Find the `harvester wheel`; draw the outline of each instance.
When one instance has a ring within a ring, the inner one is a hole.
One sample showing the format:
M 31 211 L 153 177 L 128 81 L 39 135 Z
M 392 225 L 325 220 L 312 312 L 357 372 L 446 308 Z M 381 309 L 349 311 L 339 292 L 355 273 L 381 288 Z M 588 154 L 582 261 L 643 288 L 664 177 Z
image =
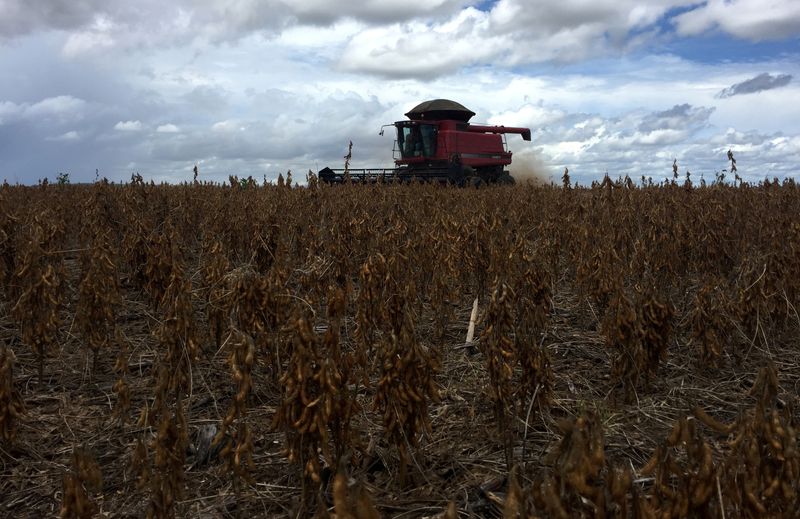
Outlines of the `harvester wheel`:
M 511 185 L 515 184 L 515 179 L 509 174 L 504 174 L 499 177 L 498 177 L 496 182 L 499 184 L 504 185 Z
M 483 179 L 477 176 L 471 176 L 466 178 L 466 180 L 465 185 L 471 187 L 478 188 L 483 187 L 484 183 Z
M 465 180 L 465 175 L 462 167 L 452 168 L 448 174 L 448 179 L 449 183 L 459 187 L 463 187 Z

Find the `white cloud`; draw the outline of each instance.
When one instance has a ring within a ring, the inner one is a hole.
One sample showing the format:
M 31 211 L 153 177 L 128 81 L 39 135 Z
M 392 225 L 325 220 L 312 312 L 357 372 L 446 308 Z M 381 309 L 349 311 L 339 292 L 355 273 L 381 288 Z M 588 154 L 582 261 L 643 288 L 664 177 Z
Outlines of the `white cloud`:
M 171 124 L 167 124 L 159 125 L 156 130 L 157 133 L 177 133 L 179 132 L 179 128 L 175 125 L 170 123 Z
M 232 132 L 237 130 L 242 131 L 245 129 L 240 123 L 234 120 L 226 120 L 224 121 L 220 121 L 213 124 L 211 129 L 216 132 Z
M 329 26 L 325 27 L 310 25 L 301 25 L 285 28 L 277 40 L 281 43 L 296 48 L 303 48 L 308 47 L 316 49 L 321 49 L 333 47 L 337 49 L 355 35 L 362 31 L 366 28 L 365 24 L 349 19 L 345 19 L 337 22 Z
M 506 66 L 554 61 L 565 63 L 624 51 L 626 38 L 636 31 L 638 40 L 642 40 L 643 29 L 651 27 L 672 8 L 692 4 L 685 0 L 663 0 L 644 3 L 638 0 L 564 0 L 548 5 L 546 9 L 533 8 L 526 0 L 500 0 L 488 12 L 468 7 L 449 17 L 430 21 L 412 21 L 366 29 L 352 38 L 344 50 L 339 63 L 342 69 L 355 72 L 364 72 L 391 77 L 430 77 L 444 75 L 464 66 L 489 64 Z
M 800 2 L 792 0 L 710 0 L 699 7 L 677 16 L 675 20 L 678 33 L 682 35 L 699 35 L 710 29 L 718 28 L 737 37 L 753 40 L 763 40 L 787 38 L 800 32 Z
M 47 98 L 25 108 L 25 115 L 28 117 L 67 116 L 73 115 L 79 113 L 84 107 L 86 103 L 83 100 L 67 95 L 53 97 Z
M 19 106 L 15 103 L 8 101 L 0 101 L 0 125 L 1 125 L 10 120 L 16 119 L 19 115 L 21 111 Z
M 114 33 L 120 30 L 111 20 L 106 17 L 101 15 L 96 17 L 92 25 L 88 29 L 75 32 L 69 35 L 62 49 L 63 54 L 67 57 L 75 57 L 79 55 L 91 52 L 101 52 L 113 46 L 115 42 L 113 36 Z
M 72 130 L 64 133 L 60 135 L 52 137 L 48 137 L 47 140 L 59 142 L 58 141 L 66 142 L 71 141 L 76 141 L 80 140 L 80 134 L 76 131 Z
M 503 111 L 489 118 L 488 123 L 509 126 L 519 126 L 537 128 L 550 125 L 563 119 L 565 114 L 562 110 L 550 107 L 545 107 L 542 101 L 538 105 L 526 104 L 516 110 Z
M 128 121 L 120 121 L 115 124 L 114 129 L 120 131 L 128 131 L 133 132 L 138 131 L 142 129 L 142 123 L 138 120 L 130 120 Z
M 474 25 L 486 23 L 485 15 L 469 9 L 461 14 L 457 24 L 451 23 L 433 26 L 418 22 L 402 25 L 370 28 L 353 37 L 343 51 L 338 66 L 345 71 L 362 72 L 391 77 L 436 77 L 451 73 L 461 67 L 485 61 L 495 56 L 501 50 L 503 37 L 493 41 L 487 38 L 482 40 L 479 45 L 468 36 L 478 30 Z
M 79 120 L 83 115 L 86 104 L 84 100 L 67 95 L 63 95 L 46 98 L 34 103 L 16 103 L 9 101 L 0 101 L 0 123 L 16 120 L 34 120 L 62 122 Z
M 662 146 L 677 144 L 685 140 L 688 135 L 687 131 L 665 128 L 667 129 L 659 129 L 648 132 L 637 132 L 631 140 L 631 144 L 639 144 L 649 146 L 657 145 Z

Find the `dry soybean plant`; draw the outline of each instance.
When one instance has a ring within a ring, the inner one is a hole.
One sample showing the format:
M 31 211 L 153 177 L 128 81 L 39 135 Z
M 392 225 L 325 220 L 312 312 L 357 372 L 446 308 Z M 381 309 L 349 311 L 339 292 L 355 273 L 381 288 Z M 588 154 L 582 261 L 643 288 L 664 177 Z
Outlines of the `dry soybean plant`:
M 518 298 L 514 349 L 521 368 L 521 375 L 518 392 L 522 410 L 527 408 L 524 417 L 526 428 L 529 423 L 532 409 L 546 409 L 549 405 L 554 391 L 554 375 L 551 365 L 551 357 L 544 343 L 544 334 L 552 304 L 552 290 L 542 271 L 534 266 L 531 257 L 526 257 L 527 267 L 522 271 L 514 292 Z
M 514 386 L 513 381 L 515 360 L 513 329 L 514 325 L 511 300 L 513 296 L 509 287 L 504 283 L 497 281 L 488 306 L 486 318 L 486 327 L 481 337 L 480 345 L 486 358 L 486 364 L 489 377 L 489 394 L 494 406 L 494 416 L 499 433 L 502 437 L 507 467 L 511 470 L 513 442 L 512 422 L 514 414 Z
M 176 270 L 170 275 L 169 283 L 163 296 L 161 305 L 165 310 L 164 320 L 155 332 L 164 350 L 163 367 L 167 369 L 168 388 L 175 393 L 176 398 L 181 398 L 184 392 L 188 391 L 192 381 L 192 367 L 199 355 L 199 342 L 197 336 L 197 326 L 194 316 L 194 309 L 191 297 L 191 281 L 185 278 L 182 272 Z
M 640 381 L 643 377 L 646 387 L 656 374 L 660 364 L 665 360 L 670 339 L 672 335 L 672 322 L 674 310 L 670 302 L 661 300 L 653 288 L 641 290 L 636 304 L 623 288 L 619 288 L 611 298 L 602 325 L 602 333 L 607 347 L 613 353 L 612 364 L 612 383 L 623 386 L 625 399 L 630 401 L 636 392 Z
M 114 416 L 123 426 L 128 420 L 131 408 L 131 394 L 128 382 L 129 369 L 128 366 L 128 351 L 127 341 L 122 334 L 120 329 L 116 328 L 114 335 L 114 339 L 117 347 L 117 355 L 113 369 L 118 378 L 111 389 L 116 394 L 116 400 L 113 411 Z
M 694 298 L 690 315 L 691 330 L 690 343 L 698 349 L 700 364 L 716 364 L 723 353 L 729 334 L 730 325 L 728 313 L 730 306 L 726 300 L 724 291 L 720 288 L 721 281 L 717 280 L 708 282 L 700 288 Z
M 333 499 L 335 515 L 336 519 L 379 519 L 381 516 L 376 508 L 372 499 L 363 487 L 359 485 L 352 490 L 348 484 L 348 479 L 344 470 L 339 470 L 334 478 L 333 487 Z
M 10 297 L 10 289 L 9 284 L 14 271 L 14 260 L 16 253 L 15 246 L 13 242 L 14 226 L 15 220 L 4 210 L 0 210 L 0 303 L 7 297 Z M 0 207 L 7 207 L 2 193 L 0 193 Z
M 628 468 L 608 467 L 606 460 L 602 425 L 597 416 L 585 414 L 575 418 L 559 421 L 561 439 L 554 444 L 544 460 L 548 469 L 538 475 L 528 487 L 522 488 L 517 480 L 516 467 L 510 472 L 509 489 L 504 506 L 504 517 L 511 519 L 533 517 L 546 517 L 564 519 L 575 517 L 627 517 L 629 493 L 633 476 Z
M 221 444 L 225 439 L 227 433 L 231 432 L 231 439 L 224 444 L 220 454 L 225 461 L 224 469 L 230 473 L 237 498 L 240 496 L 242 483 L 251 483 L 250 471 L 254 468 L 253 455 L 252 431 L 247 421 L 247 405 L 253 382 L 251 374 L 255 363 L 255 346 L 252 338 L 239 330 L 233 329 L 226 342 L 230 348 L 228 359 L 236 392 L 230 405 L 221 427 L 213 441 L 213 447 Z
M 221 347 L 227 319 L 227 309 L 225 303 L 227 299 L 226 295 L 228 291 L 225 285 L 225 276 L 231 267 L 224 251 L 222 243 L 218 240 L 211 242 L 204 242 L 203 255 L 205 261 L 201 270 L 204 286 L 206 290 L 206 315 L 209 325 L 209 329 L 214 340 L 217 348 Z
M 95 236 L 91 249 L 91 253 L 86 259 L 87 264 L 84 268 L 84 275 L 79 287 L 79 297 L 76 312 L 76 324 L 87 345 L 92 353 L 92 374 L 96 372 L 99 352 L 108 348 L 114 333 L 116 308 L 120 303 L 118 280 L 118 273 L 112 253 L 110 241 L 107 232 L 98 232 Z
M 671 302 L 659 296 L 654 286 L 651 285 L 640 292 L 638 312 L 638 318 L 641 324 L 641 347 L 644 358 L 643 363 L 647 385 L 654 378 L 661 363 L 666 360 L 668 347 L 672 337 L 673 320 L 675 311 Z
M 14 364 L 16 359 L 13 350 L 4 344 L 0 349 L 0 439 L 3 445 L 11 444 L 15 437 L 17 424 L 25 410 L 23 401 L 20 394 L 14 386 Z
M 59 312 L 63 299 L 62 282 L 62 267 L 48 256 L 44 247 L 51 243 L 58 230 L 48 221 L 41 222 L 35 216 L 27 242 L 19 254 L 14 277 L 20 291 L 19 298 L 11 312 L 19 323 L 23 342 L 32 347 L 37 356 L 39 381 L 43 383 L 44 365 L 48 350 L 55 347 L 60 321 Z
M 708 517 L 715 517 L 718 503 L 715 494 L 719 469 L 713 458 L 711 446 L 699 433 L 694 418 L 681 417 L 675 423 L 668 437 L 659 445 L 646 465 L 639 471 L 642 476 L 655 476 L 654 486 L 650 498 L 645 506 L 664 518 L 677 518 L 693 516 Z
M 157 414 L 161 417 L 152 447 L 153 455 L 153 462 L 149 469 L 142 472 L 147 476 L 150 489 L 150 500 L 147 510 L 148 519 L 154 518 L 159 519 L 176 517 L 178 513 L 177 508 L 178 502 L 185 494 L 185 472 L 186 450 L 189 443 L 186 418 L 179 398 L 172 414 L 165 406 L 157 410 Z
M 455 517 L 451 499 L 467 514 L 493 516 L 499 503 L 483 487 L 508 475 L 502 464 L 521 463 L 510 479 L 505 517 L 793 517 L 800 503 L 795 386 L 800 272 L 799 188 L 795 182 L 635 185 L 627 178 L 591 186 L 506 186 L 476 190 L 427 185 L 296 187 L 286 180 L 280 188 L 237 179 L 231 188 L 204 183 L 155 186 L 137 177 L 131 184 L 51 187 L 0 186 L 0 318 L 0 343 L 14 345 L 0 352 L 0 427 L 3 437 L 0 505 L 8 514 L 57 515 L 61 478 L 49 464 L 82 443 L 103 459 L 107 492 L 97 504 L 116 513 L 152 516 L 200 515 L 206 511 L 272 516 L 296 513 L 360 517 L 399 513 Z M 225 465 L 185 464 L 188 431 L 213 418 L 219 401 L 224 405 L 219 443 Z M 273 457 L 274 431 L 259 431 L 256 419 L 273 412 L 291 464 Z M 475 298 L 484 314 L 482 339 L 466 346 L 461 339 Z M 96 353 L 95 384 L 76 384 L 84 344 Z M 66 510 L 93 492 L 80 478 L 71 480 L 64 497 Z M 36 367 L 58 351 L 58 370 L 37 385 Z M 775 370 L 764 368 L 751 395 L 749 375 L 772 358 L 781 366 L 782 393 Z M 709 404 L 680 419 L 682 400 Z M 607 391 L 628 397 L 626 402 L 603 402 Z M 15 387 L 25 392 L 26 420 L 18 421 L 23 406 Z M 122 424 L 104 424 L 110 406 Z M 445 402 L 436 402 L 439 382 L 447 389 Z M 139 424 L 124 422 L 128 414 L 142 412 Z M 116 277 L 119 299 L 107 292 Z M 113 373 L 101 368 L 116 356 Z M 597 367 L 607 361 L 611 378 Z M 540 456 L 555 441 L 551 457 Z
M 733 509 L 741 509 L 748 517 L 781 517 L 800 507 L 800 455 L 797 432 L 797 420 L 790 407 L 782 406 L 777 396 L 779 389 L 778 377 L 774 366 L 770 365 L 761 369 L 752 391 L 757 401 L 754 409 L 740 418 L 739 422 L 722 431 L 733 430 L 733 438 L 729 443 L 730 452 L 723 466 L 725 495 L 730 501 Z
M 533 490 L 533 502 L 538 509 L 553 517 L 570 517 L 565 513 L 568 509 L 572 514 L 588 507 L 597 510 L 605 510 L 604 500 L 605 496 L 600 477 L 606 463 L 602 424 L 596 415 L 582 415 L 575 419 L 565 420 L 559 423 L 562 437 L 547 456 L 546 461 L 551 467 L 551 473 L 540 482 L 535 482 Z
M 339 288 L 329 290 L 327 315 L 328 323 L 322 342 L 323 361 L 330 382 L 331 416 L 329 427 L 334 448 L 333 455 L 334 466 L 340 467 L 345 461 L 346 454 L 358 441 L 354 441 L 352 427 L 353 418 L 362 408 L 357 402 L 358 384 L 355 371 L 356 363 L 356 354 L 343 352 L 341 341 L 342 324 L 346 311 L 347 296 L 345 291 Z
M 59 517 L 63 519 L 88 519 L 94 517 L 99 509 L 89 497 L 89 492 L 99 492 L 102 488 L 102 476 L 99 465 L 93 456 L 84 447 L 77 447 L 73 450 L 71 469 L 63 478 L 63 492 L 62 501 L 59 513 Z
M 148 518 L 164 518 L 175 517 L 177 502 L 184 495 L 186 450 L 189 443 L 186 417 L 183 407 L 184 396 L 191 388 L 194 363 L 198 356 L 199 350 L 191 300 L 191 285 L 178 270 L 174 270 L 162 298 L 161 306 L 165 309 L 164 319 L 155 333 L 164 352 L 156 370 L 155 395 L 152 410 L 144 406 L 139 424 L 156 425 L 157 431 L 150 448 L 154 456 L 151 464 L 147 458 L 146 440 L 140 439 L 134 454 L 135 464 L 138 468 L 140 484 L 150 486 L 150 501 L 147 511 Z
M 392 332 L 383 338 L 381 357 L 380 377 L 377 386 L 374 407 L 382 416 L 384 435 L 398 451 L 400 460 L 398 483 L 402 488 L 406 483 L 407 467 L 412 451 L 422 434 L 430 431 L 429 403 L 439 401 L 439 394 L 433 378 L 439 371 L 439 360 L 436 353 L 421 344 L 415 334 L 413 318 L 405 303 L 413 296 L 413 287 L 409 286 L 395 294 L 390 302 L 389 315 L 393 316 Z
M 360 289 L 356 298 L 356 314 L 355 318 L 357 326 L 355 332 L 356 359 L 362 371 L 362 378 L 365 384 L 369 383 L 369 358 L 374 350 L 376 334 L 382 322 L 388 321 L 385 317 L 385 293 L 388 288 L 388 266 L 385 257 L 381 254 L 375 254 L 367 258 L 359 272 L 359 283 Z
M 333 410 L 332 403 L 336 388 L 327 364 L 323 363 L 319 351 L 319 340 L 306 317 L 298 315 L 294 319 L 294 333 L 292 354 L 285 372 L 279 380 L 284 389 L 282 399 L 273 421 L 273 428 L 284 431 L 286 438 L 286 454 L 289 462 L 300 466 L 303 485 L 302 504 L 308 510 L 313 509 L 313 502 L 320 489 L 322 473 L 322 466 L 319 454 L 321 452 L 329 464 L 332 460 L 329 444 L 328 426 Z

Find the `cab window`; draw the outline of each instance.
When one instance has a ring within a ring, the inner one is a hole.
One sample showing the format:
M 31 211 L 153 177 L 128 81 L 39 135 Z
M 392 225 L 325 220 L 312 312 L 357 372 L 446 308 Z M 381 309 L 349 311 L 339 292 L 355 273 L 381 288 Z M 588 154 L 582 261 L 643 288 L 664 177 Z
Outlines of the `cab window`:
M 403 158 L 420 157 L 420 156 L 431 157 L 435 155 L 436 149 L 437 130 L 435 125 L 427 124 L 413 124 L 400 127 L 398 133 L 398 142 L 401 152 Z

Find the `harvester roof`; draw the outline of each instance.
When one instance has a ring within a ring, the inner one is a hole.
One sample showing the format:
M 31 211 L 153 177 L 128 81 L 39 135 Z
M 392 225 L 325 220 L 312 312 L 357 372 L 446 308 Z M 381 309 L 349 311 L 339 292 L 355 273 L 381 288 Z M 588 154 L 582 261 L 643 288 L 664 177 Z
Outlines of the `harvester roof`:
M 426 120 L 454 120 L 466 122 L 476 114 L 459 103 L 445 99 L 435 99 L 421 103 L 405 114 L 409 119 Z

